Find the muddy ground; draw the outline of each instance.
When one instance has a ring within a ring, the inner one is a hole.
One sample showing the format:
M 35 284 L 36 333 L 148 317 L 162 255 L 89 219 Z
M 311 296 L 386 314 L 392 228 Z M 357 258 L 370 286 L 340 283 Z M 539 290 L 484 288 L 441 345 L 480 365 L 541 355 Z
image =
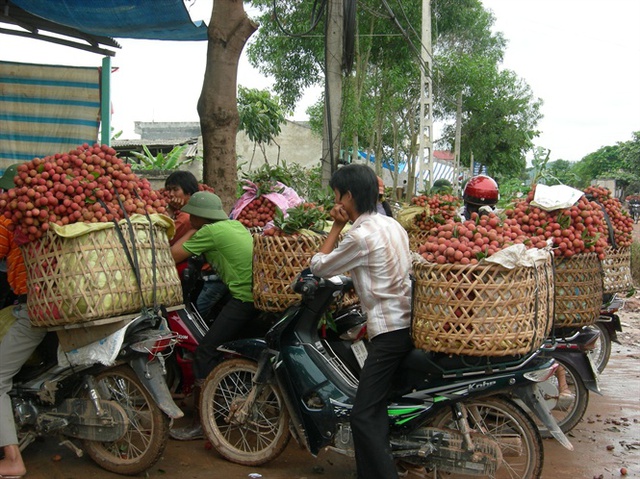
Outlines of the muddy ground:
M 575 449 L 569 452 L 553 440 L 546 439 L 544 443 L 545 460 L 543 479 L 605 479 L 623 477 L 621 470 L 626 468 L 627 478 L 640 478 L 640 293 L 627 300 L 624 308 L 620 313 L 623 331 L 617 335 L 621 344 L 614 343 L 610 362 L 600 377 L 601 397 L 591 392 L 588 409 L 582 421 L 568 435 Z M 189 442 L 170 441 L 161 460 L 142 477 L 153 478 L 214 479 L 260 478 L 265 479 L 351 479 L 356 476 L 353 460 L 328 452 L 322 452 L 317 458 L 313 458 L 292 441 L 282 455 L 270 464 L 260 467 L 244 467 L 232 464 L 219 457 L 216 452 L 207 447 L 207 441 L 202 440 Z M 113 479 L 122 477 L 102 470 L 86 457 L 78 458 L 68 448 L 58 445 L 52 438 L 32 444 L 24 453 L 29 479 Z M 640 241 L 640 225 L 636 225 L 636 241 Z
M 640 293 L 627 302 L 621 316 L 623 332 L 619 334 L 620 345 L 614 343 L 610 362 L 600 378 L 602 396 L 591 393 L 589 406 L 583 420 L 569 435 L 575 451 L 568 451 L 552 440 L 545 440 L 545 462 L 543 479 L 579 478 L 584 479 L 621 477 L 621 469 L 626 468 L 628 478 L 640 478 Z M 229 463 L 219 457 L 215 451 L 207 449 L 206 440 L 187 442 L 170 441 L 163 457 L 145 476 L 151 478 L 212 479 L 220 478 L 229 479 L 253 478 L 274 479 L 319 479 L 324 477 L 334 479 L 350 479 L 355 478 L 353 460 L 326 451 L 314 458 L 291 442 L 281 457 L 267 466 L 247 468 Z M 31 444 L 24 454 L 29 471 L 28 479 L 114 479 L 120 476 L 104 471 L 91 462 L 89 458 L 78 458 L 66 447 L 57 445 L 53 438 Z

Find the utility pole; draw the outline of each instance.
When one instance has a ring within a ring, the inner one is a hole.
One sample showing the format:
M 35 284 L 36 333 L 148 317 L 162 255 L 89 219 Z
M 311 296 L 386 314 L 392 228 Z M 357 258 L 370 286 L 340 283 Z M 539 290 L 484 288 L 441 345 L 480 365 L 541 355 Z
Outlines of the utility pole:
M 343 0 L 329 0 L 327 8 L 325 47 L 325 94 L 324 117 L 323 149 L 322 156 L 322 186 L 328 185 L 331 176 L 337 167 L 340 151 L 341 123 L 342 89 L 343 39 L 344 18 Z
M 421 60 L 422 66 L 421 70 L 420 91 L 420 123 L 419 146 L 419 164 L 417 170 L 417 190 L 425 189 L 426 185 L 423 186 L 425 161 L 425 151 L 428 156 L 426 163 L 429 180 L 429 187 L 433 185 L 433 125 L 432 108 L 433 104 L 432 91 L 432 60 L 431 23 L 431 15 L 430 0 L 423 0 L 422 7 L 422 39 Z

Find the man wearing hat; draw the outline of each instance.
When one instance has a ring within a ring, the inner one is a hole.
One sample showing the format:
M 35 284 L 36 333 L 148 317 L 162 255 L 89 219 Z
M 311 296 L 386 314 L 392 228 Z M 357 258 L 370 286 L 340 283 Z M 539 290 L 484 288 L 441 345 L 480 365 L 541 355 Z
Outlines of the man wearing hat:
M 45 336 L 46 331 L 36 328 L 32 328 L 26 310 L 26 296 L 27 290 L 25 265 L 21 252 L 14 240 L 11 221 L 0 210 L 0 260 L 6 260 L 8 285 L 17 297 L 20 304 L 14 307 L 12 312 L 15 320 L 0 343 L 0 447 L 4 452 L 4 458 L 0 460 L 0 478 L 19 478 L 27 472 L 19 449 L 11 401 L 8 394 L 12 387 L 13 378 L 18 372 Z M 17 174 L 17 165 L 13 165 L 6 169 L 0 181 L 0 189 L 7 190 L 15 187 L 14 178 Z
M 251 234 L 239 221 L 229 219 L 223 209 L 220 198 L 212 192 L 203 191 L 192 194 L 182 211 L 190 215 L 190 221 L 195 232 L 190 235 L 186 235 L 170 248 L 176 264 L 192 256 L 204 255 L 208 263 L 213 266 L 229 289 L 231 298 L 223 307 L 197 349 L 194 364 L 194 372 L 196 383 L 194 390 L 194 402 L 197 412 L 201 384 L 223 355 L 216 349 L 222 344 L 237 338 L 250 320 L 260 314 L 253 304 L 252 280 L 253 240 Z M 172 430 L 172 437 L 181 440 L 197 439 L 203 437 L 202 428 L 199 423 L 191 427 Z

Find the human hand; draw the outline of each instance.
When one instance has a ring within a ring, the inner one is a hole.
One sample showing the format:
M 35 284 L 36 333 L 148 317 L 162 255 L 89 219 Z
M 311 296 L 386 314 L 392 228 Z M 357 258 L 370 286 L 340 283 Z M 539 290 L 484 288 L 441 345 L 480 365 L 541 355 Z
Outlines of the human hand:
M 334 223 L 340 226 L 344 226 L 349 220 L 348 214 L 342 205 L 338 204 L 335 204 L 330 212 L 330 216 L 334 221 Z
M 176 196 L 175 194 L 171 194 L 170 200 L 169 201 L 169 205 L 176 210 L 180 210 L 186 203 L 185 198 L 182 196 Z

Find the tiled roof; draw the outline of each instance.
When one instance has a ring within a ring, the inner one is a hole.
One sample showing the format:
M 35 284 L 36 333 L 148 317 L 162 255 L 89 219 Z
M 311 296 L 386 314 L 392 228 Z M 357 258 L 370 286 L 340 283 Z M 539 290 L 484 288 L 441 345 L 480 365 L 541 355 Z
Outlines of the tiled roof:
M 434 158 L 441 160 L 452 161 L 454 160 L 454 156 L 453 152 L 449 151 L 438 150 L 434 150 L 433 153 Z

